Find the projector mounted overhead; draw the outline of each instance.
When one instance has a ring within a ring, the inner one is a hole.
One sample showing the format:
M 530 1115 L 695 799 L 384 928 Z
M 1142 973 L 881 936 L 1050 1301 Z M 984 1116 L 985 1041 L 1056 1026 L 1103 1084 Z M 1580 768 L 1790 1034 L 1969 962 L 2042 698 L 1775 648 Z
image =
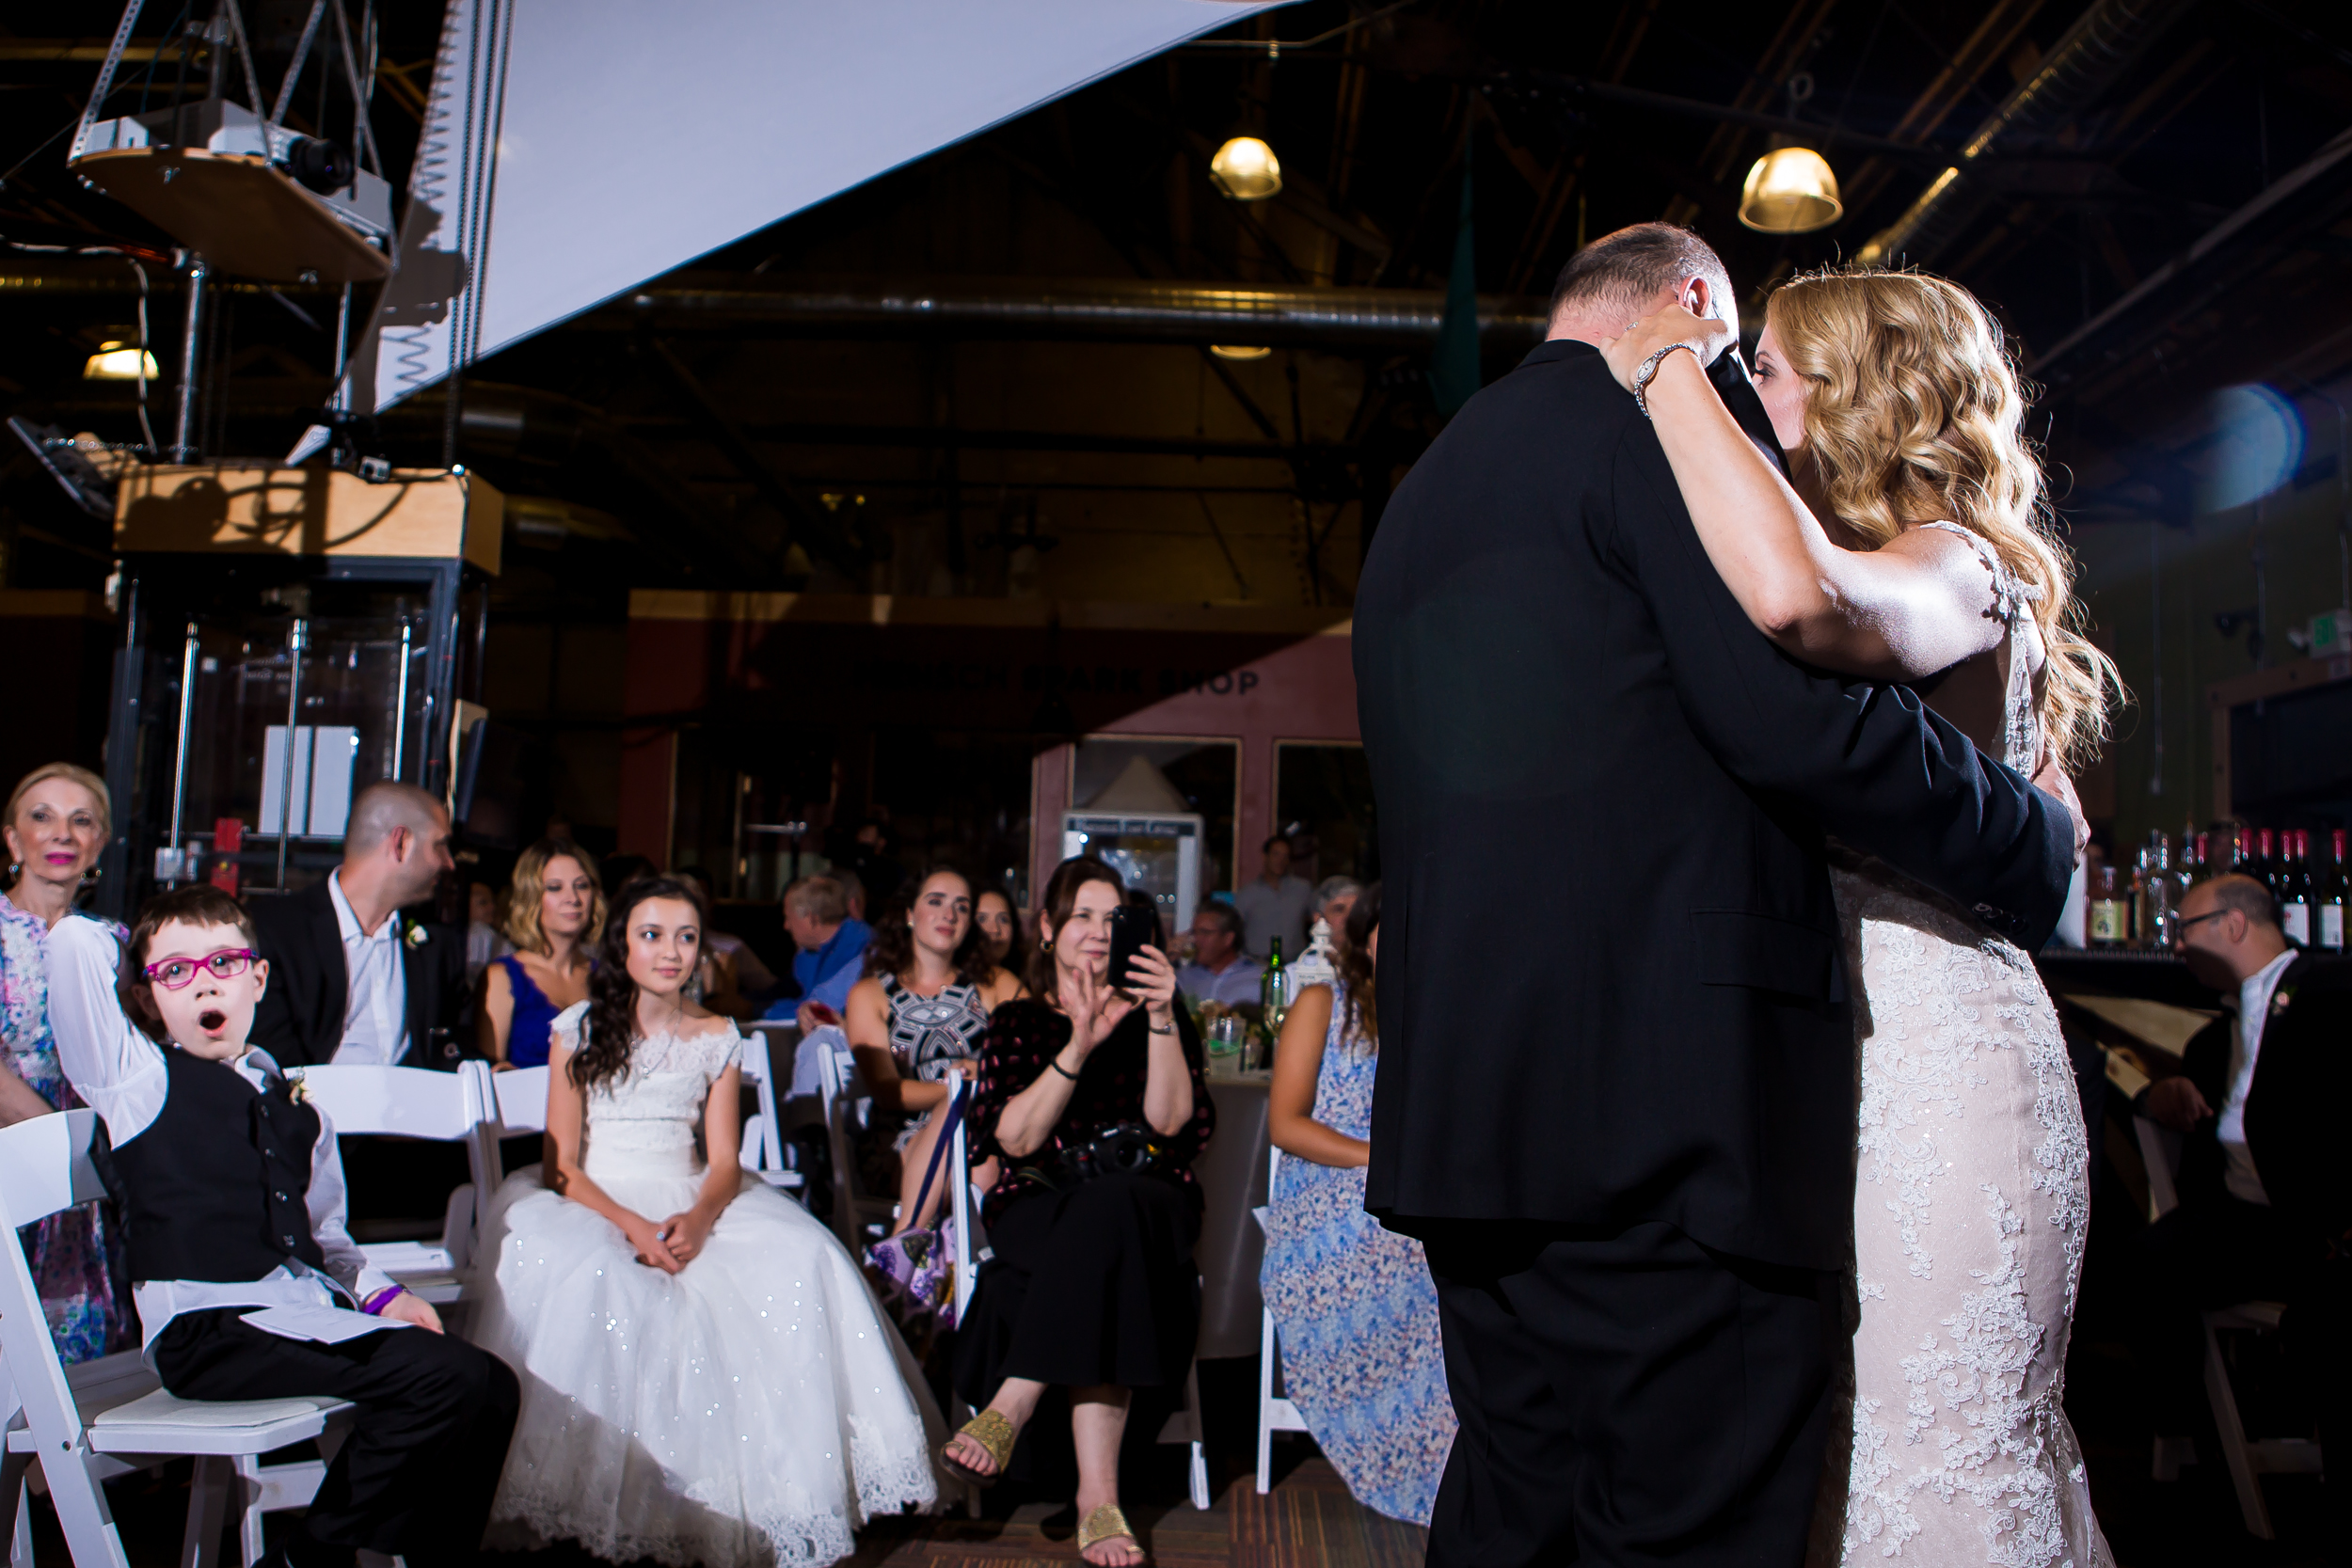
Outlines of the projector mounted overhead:
M 393 228 L 389 184 L 383 179 L 364 111 L 370 94 L 360 77 L 341 0 L 314 0 L 304 33 L 274 103 L 266 111 L 238 0 L 225 0 L 205 31 L 214 57 L 205 98 L 139 114 L 100 119 L 143 0 L 129 0 L 68 157 L 69 166 L 88 184 L 133 208 L 217 271 L 273 281 L 368 282 L 389 276 Z M 298 134 L 283 124 L 292 89 L 330 16 L 355 108 L 353 132 L 359 157 L 327 138 Z M 230 101 L 225 91 L 229 54 L 240 61 L 252 107 Z

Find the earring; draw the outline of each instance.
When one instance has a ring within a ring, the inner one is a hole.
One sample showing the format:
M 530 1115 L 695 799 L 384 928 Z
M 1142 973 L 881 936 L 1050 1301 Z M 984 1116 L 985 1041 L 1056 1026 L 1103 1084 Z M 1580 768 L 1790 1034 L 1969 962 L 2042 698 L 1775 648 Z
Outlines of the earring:
M 1041 951 L 1050 954 L 1054 949 L 1055 944 L 1052 938 L 1046 938 L 1041 944 Z
M 101 877 L 101 867 L 94 862 L 92 865 L 83 876 L 79 884 L 86 889 L 96 886 Z

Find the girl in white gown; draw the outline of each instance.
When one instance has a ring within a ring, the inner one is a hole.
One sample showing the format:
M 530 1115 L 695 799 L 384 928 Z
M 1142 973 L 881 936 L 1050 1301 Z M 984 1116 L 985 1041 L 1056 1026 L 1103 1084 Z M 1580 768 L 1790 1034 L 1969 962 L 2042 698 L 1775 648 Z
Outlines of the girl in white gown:
M 919 1375 L 852 1261 L 823 1225 L 738 1166 L 740 1037 L 732 1023 L 685 1000 L 704 922 L 698 895 L 680 882 L 656 877 L 627 888 L 607 929 L 591 999 L 557 1018 L 550 1050 L 547 1164 L 516 1172 L 500 1188 L 484 1227 L 484 1256 L 496 1269 L 475 1337 L 522 1375 L 523 1405 L 493 1512 L 492 1544 L 530 1547 L 566 1538 L 611 1560 L 718 1565 L 825 1564 L 851 1553 L 851 1532 L 869 1516 L 933 1504 L 937 1490 L 930 1458 L 943 1429 Z
M 2065 1362 L 2089 1213 L 2089 1154 L 2082 1111 L 2054 1008 L 2029 957 L 1963 909 L 1877 862 L 1843 855 L 1834 875 L 1854 997 L 1858 1085 L 1854 1383 L 1850 1436 L 1832 1448 L 1840 1486 L 1816 1530 L 1815 1562 L 1924 1564 L 1933 1568 L 2111 1568 L 2063 1402 Z M 1708 557 L 1757 627 L 1809 663 L 1863 676 L 1907 682 L 1983 750 L 2072 803 L 2065 765 L 2087 762 L 2103 737 L 2113 668 L 2072 629 L 2069 559 L 2046 532 L 2042 473 L 2021 428 L 2026 405 L 1995 325 L 1967 292 L 1939 277 L 1883 272 L 1803 277 L 1772 295 L 1757 352 L 1757 388 L 1790 467 L 1785 483 L 1740 431 L 1690 353 L 1666 353 L 1641 389 Z M 1666 345 L 1720 341 L 1718 325 L 1672 309 L 1635 324 L 1605 352 L 1629 386 Z

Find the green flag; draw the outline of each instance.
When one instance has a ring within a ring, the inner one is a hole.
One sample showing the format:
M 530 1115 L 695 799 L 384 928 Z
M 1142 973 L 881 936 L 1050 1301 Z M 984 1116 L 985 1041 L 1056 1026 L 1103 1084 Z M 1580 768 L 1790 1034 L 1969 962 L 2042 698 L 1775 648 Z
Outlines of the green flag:
M 1466 404 L 1481 386 L 1481 364 L 1475 275 L 1471 167 L 1473 160 L 1471 144 L 1465 140 L 1458 225 L 1447 292 L 1446 304 L 1428 373 L 1431 388 L 1439 412 L 1449 417 Z

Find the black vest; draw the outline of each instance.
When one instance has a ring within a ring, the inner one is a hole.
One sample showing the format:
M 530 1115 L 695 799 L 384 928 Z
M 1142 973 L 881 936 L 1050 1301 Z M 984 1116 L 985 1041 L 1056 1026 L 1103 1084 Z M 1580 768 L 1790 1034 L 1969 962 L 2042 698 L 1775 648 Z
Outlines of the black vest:
M 294 1259 L 323 1271 L 324 1258 L 311 1231 L 307 1205 L 312 1153 L 322 1128 L 317 1112 L 292 1100 L 284 1080 L 272 1078 L 267 1093 L 258 1091 L 230 1065 L 167 1047 L 167 1095 L 154 1122 L 111 1152 L 125 1213 L 125 1257 L 133 1281 L 182 1280 L 244 1282 L 259 1279 Z

